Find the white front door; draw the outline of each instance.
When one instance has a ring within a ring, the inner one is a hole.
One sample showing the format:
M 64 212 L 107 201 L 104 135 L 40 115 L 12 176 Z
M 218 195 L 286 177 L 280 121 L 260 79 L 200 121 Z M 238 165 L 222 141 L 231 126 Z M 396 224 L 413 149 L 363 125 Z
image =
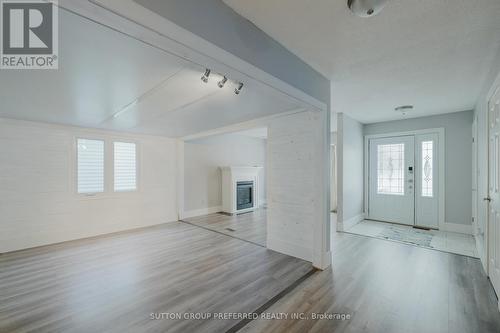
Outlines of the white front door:
M 412 225 L 413 225 L 415 211 L 414 206 L 415 202 L 414 197 L 414 136 L 401 136 L 399 137 L 394 137 L 375 139 L 369 141 L 369 204 L 368 219 Z
M 489 146 L 490 146 L 488 158 L 490 175 L 489 176 L 489 198 L 490 202 L 489 206 L 488 227 L 488 273 L 493 286 L 498 294 L 500 294 L 500 164 L 500 88 L 489 102 Z
M 368 218 L 374 220 L 410 225 L 414 225 L 437 229 L 439 225 L 439 156 L 438 152 L 439 142 L 439 133 L 426 133 L 413 135 L 378 138 L 369 140 L 369 175 Z

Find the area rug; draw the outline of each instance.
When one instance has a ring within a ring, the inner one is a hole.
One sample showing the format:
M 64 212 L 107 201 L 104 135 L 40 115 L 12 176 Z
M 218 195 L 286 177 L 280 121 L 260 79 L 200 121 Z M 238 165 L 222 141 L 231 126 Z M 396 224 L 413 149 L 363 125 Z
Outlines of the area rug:
M 420 231 L 413 229 L 403 229 L 392 227 L 386 227 L 381 231 L 377 237 L 396 241 L 409 243 L 423 247 L 434 248 L 430 245 L 432 240 L 433 235 Z

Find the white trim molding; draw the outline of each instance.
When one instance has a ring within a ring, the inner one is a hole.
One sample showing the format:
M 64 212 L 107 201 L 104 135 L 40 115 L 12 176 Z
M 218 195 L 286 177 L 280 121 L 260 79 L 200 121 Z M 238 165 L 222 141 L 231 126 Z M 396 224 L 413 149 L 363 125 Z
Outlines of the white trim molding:
M 315 265 L 315 268 L 322 270 L 324 270 L 329 267 L 332 266 L 333 262 L 332 261 L 332 253 L 331 251 L 327 251 L 322 257 L 322 259 L 321 266 L 317 267 Z
M 200 216 L 217 213 L 222 211 L 222 206 L 215 206 L 213 207 L 205 208 L 187 211 L 184 211 L 182 215 L 184 219 L 185 218 L 190 218 Z
M 365 213 L 362 213 L 343 221 L 338 221 L 337 224 L 337 231 L 341 232 L 349 229 L 361 222 L 365 219 Z
M 473 235 L 473 232 L 472 225 L 461 224 L 446 222 L 444 222 L 440 227 L 440 231 L 443 231 L 452 232 L 470 235 Z

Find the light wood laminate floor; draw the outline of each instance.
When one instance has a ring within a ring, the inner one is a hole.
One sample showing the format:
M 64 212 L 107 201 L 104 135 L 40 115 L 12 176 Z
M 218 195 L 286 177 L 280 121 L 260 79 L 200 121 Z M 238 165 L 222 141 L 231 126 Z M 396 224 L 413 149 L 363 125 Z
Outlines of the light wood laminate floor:
M 185 219 L 184 221 L 237 238 L 255 243 L 262 246 L 266 246 L 267 229 L 266 224 L 266 209 L 260 209 L 253 212 L 239 215 L 229 215 L 218 213 Z
M 253 244 L 180 222 L 174 222 L 159 226 L 91 239 L 70 242 L 7 254 L 0 255 L 0 332 L 224 332 L 240 320 L 150 320 L 150 313 L 198 312 L 207 313 L 254 311 L 312 269 L 310 263 L 277 253 Z
M 332 239 L 333 247 L 333 267 L 325 271 L 315 274 L 267 310 L 268 313 L 303 313 L 309 316 L 310 320 L 256 320 L 244 327 L 242 332 L 344 332 L 423 333 L 444 332 L 455 333 L 466 332 L 477 333 L 500 332 L 500 314 L 497 307 L 497 299 L 478 259 L 426 249 L 418 247 L 361 236 L 335 232 Z M 348 320 L 311 319 L 314 313 L 347 314 L 352 317 Z
M 165 225 L 97 238 L 44 247 L 0 256 L 0 332 L 224 332 L 238 324 L 239 320 L 150 320 L 150 313 L 223 312 L 247 312 L 256 310 L 310 270 L 309 263 L 272 252 L 254 244 L 184 223 L 171 223 Z M 333 268 L 315 273 L 266 310 L 266 314 L 305 314 L 310 319 L 300 320 L 253 320 L 242 328 L 242 332 L 426 332 L 500 332 L 500 317 L 494 292 L 477 259 L 357 235 L 334 233 L 332 237 L 333 251 Z M 312 319 L 312 314 L 345 314 L 351 316 L 349 320 Z M 216 221 L 218 216 L 210 216 L 204 221 Z

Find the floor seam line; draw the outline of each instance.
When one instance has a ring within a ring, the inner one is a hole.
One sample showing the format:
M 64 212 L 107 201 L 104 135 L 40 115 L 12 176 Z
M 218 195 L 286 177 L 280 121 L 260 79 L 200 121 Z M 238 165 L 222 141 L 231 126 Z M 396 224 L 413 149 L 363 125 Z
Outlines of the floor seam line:
M 267 248 L 267 247 L 252 241 L 251 241 L 241 238 L 234 236 L 215 230 L 208 228 L 203 226 L 197 225 L 191 222 L 183 220 L 179 220 L 179 222 L 180 222 L 191 225 L 192 226 L 204 229 L 208 231 L 214 232 L 219 234 L 246 242 L 260 247 Z
M 313 268 L 306 273 L 280 292 L 258 308 L 251 313 L 260 316 L 264 312 L 291 292 L 300 285 L 300 284 L 320 270 Z M 247 318 L 241 320 L 224 333 L 235 333 L 239 331 L 254 320 L 256 320 L 252 318 Z

